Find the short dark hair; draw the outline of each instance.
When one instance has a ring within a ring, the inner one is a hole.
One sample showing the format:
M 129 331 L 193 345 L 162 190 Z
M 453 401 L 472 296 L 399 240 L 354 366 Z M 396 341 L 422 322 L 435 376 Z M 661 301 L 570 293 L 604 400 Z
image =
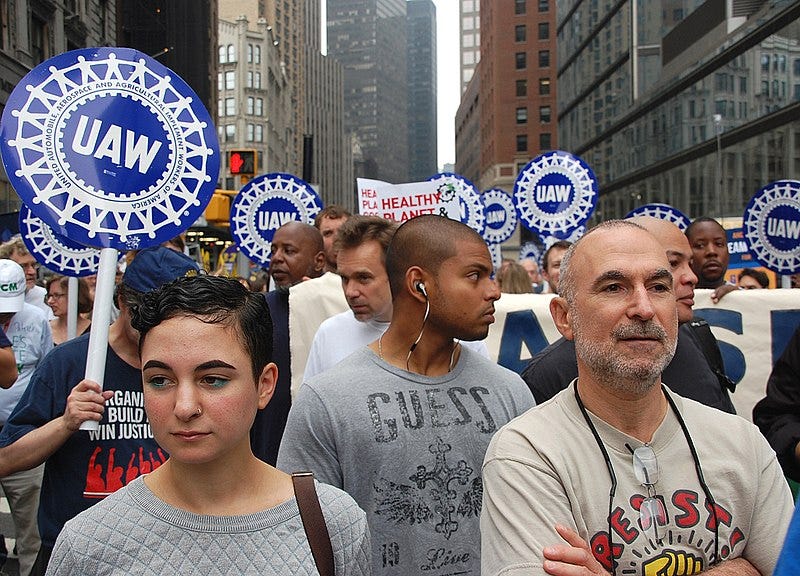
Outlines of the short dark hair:
M 715 224 L 724 231 L 724 228 L 718 221 L 711 217 L 705 216 L 701 216 L 692 221 L 689 225 L 684 232 L 687 238 L 691 239 L 691 234 L 694 229 L 698 224 L 707 223 L 711 223 Z
M 434 214 L 428 214 L 413 218 L 400 225 L 390 243 L 386 256 L 386 266 L 392 297 L 396 297 L 402 292 L 406 271 L 413 266 L 418 266 L 437 276 L 440 265 L 446 260 L 456 255 L 456 242 L 461 241 L 485 242 L 481 236 L 470 227 L 458 221 Z
M 193 317 L 210 324 L 221 324 L 232 327 L 244 349 L 249 354 L 254 380 L 258 380 L 265 366 L 272 361 L 273 347 L 273 328 L 268 306 L 263 294 L 251 292 L 235 279 L 205 275 L 182 277 L 144 295 L 140 305 L 131 311 L 132 326 L 140 332 L 139 352 L 149 331 L 163 322 L 175 317 Z
M 323 218 L 337 220 L 341 218 L 350 218 L 351 213 L 343 207 L 334 203 L 323 208 L 314 218 L 314 226 L 319 230 Z
M 763 288 L 769 288 L 769 277 L 765 272 L 758 270 L 750 268 L 745 268 L 741 270 L 738 276 L 739 281 L 744 277 L 748 276 L 754 279 Z
M 562 249 L 567 250 L 573 244 L 566 240 L 558 240 L 551 245 L 545 252 L 542 258 L 541 266 L 544 271 L 548 271 L 548 259 L 551 252 L 555 249 Z
M 377 241 L 382 248 L 384 263 L 388 247 L 399 225 L 399 223 L 376 216 L 356 215 L 350 217 L 338 230 L 334 246 L 338 250 L 355 248 L 368 241 Z
M 85 314 L 91 311 L 93 307 L 93 302 L 89 295 L 89 290 L 88 285 L 83 278 L 78 278 L 78 305 L 77 309 L 78 313 Z M 52 284 L 58 283 L 58 285 L 62 290 L 67 291 L 69 280 L 67 276 L 54 276 L 46 281 L 46 290 L 48 295 L 49 295 Z

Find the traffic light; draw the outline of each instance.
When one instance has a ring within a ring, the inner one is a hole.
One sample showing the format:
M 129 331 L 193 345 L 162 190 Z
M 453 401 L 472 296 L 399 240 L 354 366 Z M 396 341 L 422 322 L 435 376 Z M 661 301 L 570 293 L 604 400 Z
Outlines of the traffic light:
M 230 172 L 233 175 L 247 175 L 251 176 L 255 175 L 257 166 L 255 150 L 230 150 L 228 156 Z

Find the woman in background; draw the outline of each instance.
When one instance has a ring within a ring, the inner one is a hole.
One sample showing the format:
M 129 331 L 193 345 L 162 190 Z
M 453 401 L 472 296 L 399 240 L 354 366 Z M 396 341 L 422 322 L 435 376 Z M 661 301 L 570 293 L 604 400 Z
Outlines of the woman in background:
M 53 342 L 56 346 L 67 340 L 68 290 L 68 278 L 64 276 L 55 276 L 46 282 L 47 291 L 46 302 L 53 311 L 55 318 L 50 320 L 50 324 Z M 78 278 L 78 311 L 76 335 L 80 335 L 89 330 L 91 323 L 89 317 L 93 304 L 89 294 L 89 289 L 85 279 Z

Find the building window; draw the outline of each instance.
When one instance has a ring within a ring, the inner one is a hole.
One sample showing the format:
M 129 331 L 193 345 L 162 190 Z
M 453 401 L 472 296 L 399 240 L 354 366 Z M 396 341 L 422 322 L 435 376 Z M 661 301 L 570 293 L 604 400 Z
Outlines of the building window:
M 518 134 L 516 137 L 516 152 L 528 152 L 528 138 L 527 134 Z
M 254 88 L 257 89 L 261 89 L 261 73 L 256 71 L 255 75 Z
M 800 58 L 794 60 L 794 75 L 796 76 L 800 76 Z
M 466 31 L 470 31 L 474 29 L 475 27 L 475 21 L 474 17 L 468 16 L 469 17 L 464 17 L 462 20 L 462 30 Z
M 218 117 L 220 117 L 224 116 L 224 100 L 219 98 L 218 103 Z
M 515 14 L 518 15 L 522 15 L 526 14 L 526 0 L 515 0 Z
M 538 0 L 538 11 L 541 12 L 548 12 L 549 10 L 549 0 Z
M 761 58 L 761 67 L 762 71 L 767 72 L 769 71 L 770 60 L 770 56 L 768 55 L 762 55 Z
M 520 80 L 516 80 L 516 97 L 523 97 L 527 96 L 527 80 L 522 79 Z
M 538 40 L 545 40 L 549 39 L 549 22 L 538 23 Z
M 257 98 L 255 102 L 255 109 L 254 114 L 257 116 L 263 116 L 263 99 L 261 98 Z
M 227 62 L 236 62 L 236 53 L 234 45 L 233 46 L 232 44 L 227 46 Z
M 253 86 L 253 72 L 248 70 L 247 75 L 247 79 L 246 84 L 247 88 L 252 88 Z
M 517 107 L 516 110 L 516 124 L 526 124 L 528 115 L 526 107 Z
M 543 77 L 539 79 L 539 95 L 550 95 L 550 77 Z
M 517 52 L 515 55 L 515 66 L 517 70 L 524 70 L 526 67 L 526 52 Z
M 526 25 L 516 25 L 515 28 L 515 42 L 526 42 Z
M 43 19 L 39 18 L 36 14 L 32 14 L 30 20 L 31 26 L 30 35 L 31 55 L 34 64 L 41 63 L 50 56 L 48 42 L 49 35 L 48 28 L 48 23 Z
M 247 62 L 252 64 L 253 60 L 253 45 L 251 44 L 247 44 Z
M 247 97 L 246 112 L 246 114 L 251 115 L 255 114 L 254 113 L 254 98 L 252 97 Z
M 236 129 L 235 125 L 225 125 L 225 141 L 228 142 L 234 141 L 236 136 Z
M 225 116 L 236 116 L 235 98 L 225 98 Z
M 539 109 L 540 123 L 547 123 L 551 122 L 551 110 L 550 106 L 541 106 Z
M 218 72 L 218 91 L 222 91 L 224 88 L 224 76 L 222 72 Z
M 546 68 L 550 66 L 550 50 L 543 50 L 538 52 L 540 53 L 538 55 L 539 65 L 540 68 Z
M 539 137 L 539 145 L 540 151 L 547 151 L 552 149 L 551 133 L 541 133 Z
M 235 89 L 235 71 L 225 71 L 225 87 L 227 90 L 231 90 Z
M 219 63 L 226 63 L 227 61 L 227 49 L 225 45 L 220 45 L 219 48 Z
M 254 125 L 252 124 L 247 124 L 246 127 L 246 141 L 251 142 L 254 140 Z
M 259 45 L 255 45 L 254 50 L 254 63 L 256 64 L 260 64 L 261 62 L 261 46 Z
M 254 140 L 257 142 L 263 142 L 263 126 L 259 125 L 255 125 L 255 131 Z

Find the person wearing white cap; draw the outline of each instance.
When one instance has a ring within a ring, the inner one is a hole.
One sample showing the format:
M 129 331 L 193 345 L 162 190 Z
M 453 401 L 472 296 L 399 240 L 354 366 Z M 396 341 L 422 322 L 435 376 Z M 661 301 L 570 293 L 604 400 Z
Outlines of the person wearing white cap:
M 25 302 L 33 305 L 43 310 L 48 320 L 53 318 L 52 311 L 46 303 L 46 289 L 37 284 L 37 277 L 39 264 L 27 248 L 23 240 L 20 235 L 15 235 L 8 241 L 0 244 L 0 259 L 9 259 L 20 265 L 23 269 L 25 276 L 26 283 L 25 294 Z
M 46 316 L 41 309 L 25 302 L 26 288 L 25 272 L 20 265 L 10 259 L 0 259 L 0 323 L 12 345 L 19 374 L 13 385 L 0 391 L 0 424 L 5 425 L 9 415 L 28 386 L 31 376 L 39 362 L 53 347 L 49 324 Z M 15 526 L 20 574 L 29 574 L 37 557 L 40 545 L 37 517 L 43 470 L 43 465 L 32 469 L 15 473 L 0 479 L 0 483 L 7 498 Z

